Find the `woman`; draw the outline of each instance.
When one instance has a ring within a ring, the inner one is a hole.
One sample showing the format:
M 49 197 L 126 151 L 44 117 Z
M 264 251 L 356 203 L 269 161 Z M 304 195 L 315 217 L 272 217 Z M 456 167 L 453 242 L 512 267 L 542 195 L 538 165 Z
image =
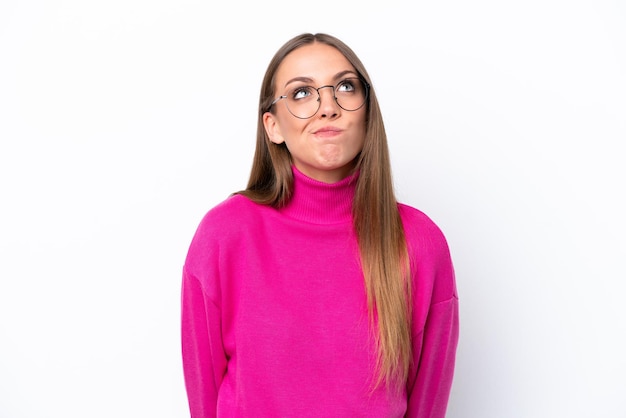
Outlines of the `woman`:
M 447 244 L 439 228 L 421 211 L 396 202 L 393 192 L 386 136 L 377 99 L 364 66 L 350 48 L 336 38 L 325 34 L 303 34 L 288 41 L 271 60 L 261 88 L 256 151 L 248 186 L 208 212 L 200 224 L 190 246 L 183 273 L 182 306 L 182 342 L 185 383 L 192 417 L 444 417 L 452 381 L 458 333 L 458 306 L 453 269 Z

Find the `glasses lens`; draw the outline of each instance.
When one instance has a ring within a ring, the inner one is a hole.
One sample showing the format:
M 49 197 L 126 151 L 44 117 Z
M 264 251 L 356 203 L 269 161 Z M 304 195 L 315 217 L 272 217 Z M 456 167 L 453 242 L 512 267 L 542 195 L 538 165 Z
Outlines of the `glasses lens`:
M 355 111 L 362 107 L 365 103 L 367 94 L 366 89 L 362 81 L 357 78 L 350 78 L 340 82 L 335 88 L 335 95 L 338 105 L 345 110 L 350 111 Z
M 288 92 L 286 97 L 288 110 L 296 117 L 305 119 L 313 116 L 317 111 L 319 107 L 319 97 L 315 88 L 308 86 L 302 86 L 291 90 Z
M 286 100 L 288 109 L 296 118 L 306 119 L 312 117 L 318 111 L 320 104 L 320 98 L 318 90 L 310 86 L 302 86 L 290 90 L 286 95 Z M 349 111 L 354 111 L 359 109 L 365 104 L 367 97 L 367 89 L 364 83 L 358 78 L 349 78 L 339 82 L 334 88 L 334 94 L 337 104 L 343 109 Z

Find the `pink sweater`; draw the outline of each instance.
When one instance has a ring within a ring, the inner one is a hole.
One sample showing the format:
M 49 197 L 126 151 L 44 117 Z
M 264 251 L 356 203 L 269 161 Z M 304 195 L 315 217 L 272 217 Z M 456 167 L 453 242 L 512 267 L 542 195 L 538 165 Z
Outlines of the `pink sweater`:
M 405 205 L 399 205 L 412 261 L 414 299 L 413 330 L 413 365 L 404 391 L 398 394 L 385 392 L 384 387 L 372 392 L 374 346 L 368 324 L 366 297 L 351 216 L 355 176 L 330 185 L 306 177 L 294 168 L 295 184 L 293 199 L 281 210 L 253 203 L 240 195 L 232 196 L 208 212 L 200 224 L 190 246 L 183 271 L 182 300 L 182 353 L 186 386 L 192 418 L 219 417 L 444 417 L 452 382 L 458 336 L 458 304 L 453 269 L 446 240 L 438 227 L 424 213 Z

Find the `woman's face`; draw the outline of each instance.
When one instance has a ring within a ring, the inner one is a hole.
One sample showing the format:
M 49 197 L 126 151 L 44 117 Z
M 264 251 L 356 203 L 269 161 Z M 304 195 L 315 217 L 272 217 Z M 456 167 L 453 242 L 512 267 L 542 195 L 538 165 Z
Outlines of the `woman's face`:
M 348 111 L 341 108 L 334 99 L 332 87 L 319 89 L 320 105 L 316 114 L 308 119 L 300 119 L 291 114 L 287 106 L 287 99 L 278 100 L 274 105 L 274 114 L 266 112 L 263 117 L 265 129 L 271 141 L 277 144 L 285 143 L 298 170 L 309 177 L 327 183 L 334 183 L 346 177 L 355 165 L 357 156 L 363 148 L 366 126 L 366 105 L 355 111 Z M 279 67 L 275 78 L 276 86 L 275 96 L 287 95 L 295 88 L 309 86 L 316 88 L 323 86 L 335 86 L 344 79 L 358 77 L 354 68 L 344 56 L 335 48 L 325 44 L 315 43 L 298 48 L 287 55 Z M 313 97 L 317 94 L 313 89 Z

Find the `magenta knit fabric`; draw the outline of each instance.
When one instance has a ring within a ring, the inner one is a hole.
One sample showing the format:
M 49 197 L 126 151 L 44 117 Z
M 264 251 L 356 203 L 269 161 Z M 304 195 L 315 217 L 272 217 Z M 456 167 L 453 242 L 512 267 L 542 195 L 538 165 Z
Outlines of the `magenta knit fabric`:
M 405 205 L 399 205 L 410 252 L 414 294 L 413 323 L 413 364 L 405 389 L 397 394 L 381 388 L 372 391 L 375 351 L 368 319 L 366 298 L 356 239 L 352 227 L 351 211 L 356 175 L 334 184 L 321 183 L 307 177 L 294 169 L 294 193 L 289 205 L 279 210 L 256 204 L 239 195 L 231 197 L 208 212 L 201 222 L 192 241 L 183 270 L 182 303 L 182 350 L 185 382 L 192 417 L 350 417 L 444 417 L 452 382 L 458 336 L 458 305 L 453 268 L 446 240 L 438 227 L 424 213 Z

